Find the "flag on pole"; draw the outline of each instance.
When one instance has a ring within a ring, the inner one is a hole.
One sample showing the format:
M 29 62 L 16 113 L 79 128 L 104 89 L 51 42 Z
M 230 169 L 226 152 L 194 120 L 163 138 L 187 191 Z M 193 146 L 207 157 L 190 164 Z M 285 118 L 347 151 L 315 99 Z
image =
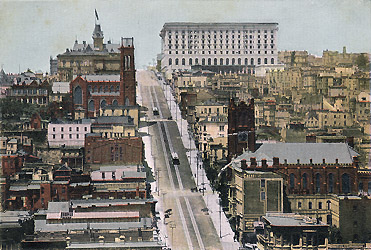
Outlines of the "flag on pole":
M 99 20 L 98 14 L 95 8 L 95 15 L 97 20 Z

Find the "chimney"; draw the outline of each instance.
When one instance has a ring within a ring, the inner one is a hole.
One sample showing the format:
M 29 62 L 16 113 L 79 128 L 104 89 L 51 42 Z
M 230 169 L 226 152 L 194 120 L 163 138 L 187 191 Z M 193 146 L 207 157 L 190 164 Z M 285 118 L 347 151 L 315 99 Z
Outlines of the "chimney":
M 255 168 L 257 164 L 256 159 L 255 157 L 251 157 L 250 159 L 251 167 Z
M 354 163 L 357 168 L 359 164 L 359 160 L 357 156 L 353 156 L 353 163 Z
M 262 159 L 261 163 L 262 161 L 262 169 L 267 169 L 268 165 L 267 164 L 267 160 L 266 159 Z
M 274 167 L 278 167 L 279 165 L 279 158 L 277 157 L 273 157 L 273 165 Z
M 247 170 L 247 168 L 246 159 L 242 159 L 244 160 L 241 160 L 240 164 L 241 162 L 241 169 L 243 170 Z

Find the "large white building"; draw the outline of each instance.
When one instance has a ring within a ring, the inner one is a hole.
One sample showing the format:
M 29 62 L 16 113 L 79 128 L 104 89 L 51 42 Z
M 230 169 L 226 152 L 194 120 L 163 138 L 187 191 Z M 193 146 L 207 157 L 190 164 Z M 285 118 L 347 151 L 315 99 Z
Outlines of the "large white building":
M 165 23 L 160 33 L 162 40 L 162 51 L 161 66 L 163 70 L 168 71 L 190 69 L 192 65 L 218 66 L 250 66 L 263 65 L 270 66 L 278 64 L 277 39 L 278 23 L 181 23 Z

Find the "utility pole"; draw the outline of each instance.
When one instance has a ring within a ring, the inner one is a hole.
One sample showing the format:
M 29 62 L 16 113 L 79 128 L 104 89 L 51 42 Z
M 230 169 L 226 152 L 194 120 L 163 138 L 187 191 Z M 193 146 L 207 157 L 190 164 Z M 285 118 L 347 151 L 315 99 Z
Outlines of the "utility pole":
M 221 217 L 222 207 L 221 200 L 219 197 L 219 204 L 220 208 L 219 211 L 220 225 L 220 238 L 222 238 L 222 228 L 221 221 Z
M 199 152 L 197 152 L 197 159 L 196 172 L 197 170 L 196 175 L 196 181 L 197 185 L 196 186 L 198 190 L 198 175 L 199 161 Z
M 159 178 L 160 180 L 159 174 L 160 170 L 158 169 L 156 170 L 157 174 L 157 189 L 158 195 L 159 197 L 160 190 L 159 185 L 160 187 Z
M 191 133 L 189 130 L 188 134 L 189 132 L 189 145 L 190 159 L 190 168 L 191 166 L 191 158 L 192 156 L 191 151 L 192 153 L 191 148 Z
M 171 235 L 172 240 L 171 238 L 172 242 L 172 249 L 176 249 L 174 247 L 173 241 L 174 243 L 173 230 L 175 227 L 176 229 L 176 225 L 174 222 L 170 224 L 170 227 L 172 231 L 172 237 Z

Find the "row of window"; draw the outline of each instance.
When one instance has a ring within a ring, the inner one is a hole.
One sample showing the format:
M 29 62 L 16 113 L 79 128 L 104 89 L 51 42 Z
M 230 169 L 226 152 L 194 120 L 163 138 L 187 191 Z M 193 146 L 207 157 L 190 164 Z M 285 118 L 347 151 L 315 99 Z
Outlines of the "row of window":
M 100 86 L 99 88 L 96 86 L 93 87 L 89 85 L 88 87 L 88 91 L 91 93 L 98 93 L 96 92 L 102 93 L 115 92 L 119 92 L 120 88 L 120 86 L 118 85 L 114 86 L 110 85 L 112 86 Z
M 230 45 L 234 45 L 236 44 L 240 45 L 243 43 L 247 44 L 248 43 L 252 44 L 256 42 L 253 40 L 237 40 L 237 42 L 234 40 L 224 40 L 219 39 L 219 43 L 218 40 L 213 40 L 213 44 L 211 39 L 206 41 L 204 40 L 197 41 L 199 40 L 188 40 L 186 43 L 186 40 L 182 40 L 181 42 L 182 46 L 185 46 L 187 43 L 189 47 L 190 46 L 193 44 L 198 44 L 211 46 L 212 45 L 216 46 L 217 44 L 221 46 L 221 45 L 225 45 L 226 46 L 232 44 Z M 260 41 L 263 41 L 261 40 L 257 40 L 256 44 L 265 44 L 265 45 L 269 44 L 269 41 L 268 40 L 264 40 L 264 43 Z M 179 43 L 177 39 L 175 42 L 176 47 L 177 46 L 180 45 L 180 41 Z M 170 39 L 167 44 L 170 46 L 171 44 L 172 46 L 172 42 Z M 274 45 L 274 40 L 270 40 L 270 44 Z
M 39 94 L 43 95 L 48 93 L 49 92 L 45 89 L 13 89 L 13 91 L 12 91 L 14 95 L 27 94 L 31 95 L 32 94 L 37 95 L 35 94 Z
M 238 31 L 233 30 L 229 31 L 230 30 L 218 30 L 220 31 L 214 30 L 188 30 L 190 31 L 182 30 L 181 31 L 177 30 L 174 31 L 170 30 L 168 31 L 168 35 L 171 35 L 173 32 L 176 36 L 179 33 L 185 34 L 187 32 L 191 34 L 196 34 L 200 33 L 204 34 L 207 33 L 209 34 L 214 33 L 212 34 L 221 33 L 255 33 L 255 32 L 259 33 L 263 33 L 263 30 L 257 29 L 259 30 L 236 30 Z M 264 30 L 264 33 L 268 33 L 269 32 L 268 30 Z M 270 30 L 270 33 L 273 34 L 274 32 L 274 30 Z
M 212 63 L 212 59 L 210 58 L 207 59 L 207 64 L 206 64 L 206 60 L 204 57 L 201 61 L 201 65 L 236 65 L 236 59 L 232 57 L 231 62 L 229 58 L 225 58 L 225 64 L 223 58 L 218 59 L 214 57 L 213 64 Z M 186 65 L 186 59 L 182 57 L 181 61 L 181 65 Z M 188 65 L 193 65 L 193 59 L 189 57 L 188 61 Z M 237 65 L 242 65 L 242 59 L 238 57 L 237 61 Z M 169 67 L 170 66 L 174 63 L 173 62 L 172 58 L 169 58 L 168 63 Z M 254 59 L 255 58 L 251 58 L 250 61 L 250 65 L 254 65 L 255 64 Z M 262 62 L 261 58 L 257 58 L 257 63 L 258 65 L 262 64 Z M 196 65 L 199 64 L 199 59 L 195 58 L 194 64 Z M 274 64 L 275 62 L 274 58 L 270 58 L 270 64 Z M 179 60 L 177 57 L 175 60 L 175 65 L 179 65 Z M 248 58 L 245 58 L 244 63 L 244 65 L 248 65 Z M 264 64 L 268 64 L 268 58 L 264 58 Z
M 350 193 L 351 191 L 351 183 L 349 174 L 345 173 L 341 176 L 342 183 L 341 188 L 342 193 Z M 320 193 L 321 191 L 321 183 L 325 182 L 322 178 L 321 174 L 317 173 L 316 175 L 315 173 L 314 183 L 315 193 Z M 328 185 L 327 190 L 328 193 L 333 193 L 334 191 L 334 175 L 333 173 L 329 173 L 327 177 L 327 181 Z M 301 188 L 304 189 L 308 189 L 308 176 L 305 172 L 301 177 Z M 295 182 L 298 178 L 292 172 L 289 177 L 289 185 L 290 189 L 294 189 L 295 187 Z
M 73 138 L 73 134 L 69 134 L 68 139 L 80 139 L 80 135 L 78 134 L 76 134 L 75 138 Z M 66 139 L 68 138 L 63 135 L 65 134 L 60 134 L 60 139 Z M 52 139 L 56 139 L 57 135 L 56 134 L 52 134 Z M 81 139 L 85 138 L 83 136 L 82 135 Z
M 229 44 L 212 45 L 208 45 L 202 44 L 199 46 L 195 44 L 196 45 L 188 45 L 190 46 L 182 45 L 181 46 L 175 43 L 174 48 L 172 44 L 168 44 L 168 49 L 174 49 L 178 50 L 179 49 L 187 50 L 196 49 L 194 50 L 203 49 L 204 51 L 206 45 L 207 47 L 206 49 L 212 50 L 213 49 L 241 49 L 242 46 L 240 45 L 233 45 L 229 46 Z M 263 44 L 265 45 L 259 44 L 257 45 L 257 49 L 261 49 L 263 45 L 264 47 L 264 49 L 268 49 L 268 44 Z M 256 48 L 252 45 L 249 46 L 245 45 L 242 47 L 245 49 L 254 49 Z M 274 48 L 274 44 L 270 44 L 270 49 L 272 49 Z M 221 52 L 223 55 L 222 51 Z
M 60 131 L 63 132 L 64 131 L 64 127 L 60 127 Z M 72 127 L 68 127 L 68 131 L 72 131 L 73 130 Z M 80 129 L 80 127 L 76 127 L 75 130 L 76 131 L 78 132 Z M 88 131 L 88 127 L 84 127 L 84 130 L 85 132 Z M 54 127 L 52 129 L 54 133 L 56 131 L 56 127 Z
M 323 205 L 322 202 L 318 202 L 318 206 L 317 209 L 323 209 Z M 331 208 L 331 201 L 328 200 L 327 203 L 327 209 L 330 210 Z M 313 204 L 312 202 L 308 202 L 308 209 L 313 209 Z M 304 208 L 303 207 L 303 206 L 302 202 L 298 202 L 298 209 Z
M 95 102 L 94 100 L 90 100 L 88 103 L 88 111 L 95 111 Z M 101 99 L 103 100 L 100 100 L 100 108 L 105 108 L 107 105 L 107 101 L 105 99 Z M 115 98 L 112 102 L 112 106 L 118 106 L 118 102 Z
M 196 34 L 194 35 L 188 35 L 187 39 L 201 39 L 203 40 L 212 38 L 211 35 L 207 35 L 207 37 L 204 35 L 200 36 Z M 220 34 L 219 36 L 221 39 L 224 38 L 228 39 L 230 35 L 226 34 Z M 180 38 L 180 36 L 176 35 L 173 38 L 170 33 L 168 36 L 168 39 L 176 39 Z M 248 39 L 248 38 L 253 39 L 255 38 L 254 35 L 244 35 L 243 38 Z M 186 35 L 182 35 L 181 37 L 184 41 L 185 38 L 186 40 Z M 268 35 L 266 33 L 264 36 L 264 39 L 268 39 Z M 215 33 L 213 39 L 217 39 L 217 35 Z M 272 35 L 271 33 L 270 38 L 273 39 L 274 37 L 273 33 Z M 236 36 L 239 40 L 241 37 L 241 35 L 238 35 Z M 261 35 L 257 35 L 258 40 L 260 37 L 261 39 Z M 234 39 L 235 37 L 235 35 L 232 35 L 231 38 Z
M 175 50 L 175 54 L 180 54 L 179 52 L 183 52 L 181 54 L 207 54 L 211 55 L 212 54 L 211 52 L 213 51 L 209 50 L 200 50 L 202 51 L 193 50 L 195 51 L 189 50 L 190 51 L 180 50 L 181 51 L 174 49 Z M 228 51 L 224 51 L 226 53 L 224 54 L 229 54 L 230 51 L 232 53 L 230 54 L 241 54 L 241 51 L 235 51 L 233 50 L 231 51 L 226 50 Z M 251 50 L 250 51 L 246 50 L 245 49 L 244 54 L 255 54 L 255 52 Z M 268 50 L 264 50 L 264 54 L 268 54 Z M 169 55 L 172 54 L 172 51 L 168 50 L 170 51 L 167 51 Z M 257 53 L 259 55 L 261 54 L 261 50 L 258 50 Z M 222 55 L 223 53 L 223 50 L 222 50 L 218 53 Z M 214 51 L 214 54 L 217 55 L 217 51 Z M 271 54 L 274 54 L 274 52 L 272 49 Z M 207 52 L 209 53 L 206 53 Z

